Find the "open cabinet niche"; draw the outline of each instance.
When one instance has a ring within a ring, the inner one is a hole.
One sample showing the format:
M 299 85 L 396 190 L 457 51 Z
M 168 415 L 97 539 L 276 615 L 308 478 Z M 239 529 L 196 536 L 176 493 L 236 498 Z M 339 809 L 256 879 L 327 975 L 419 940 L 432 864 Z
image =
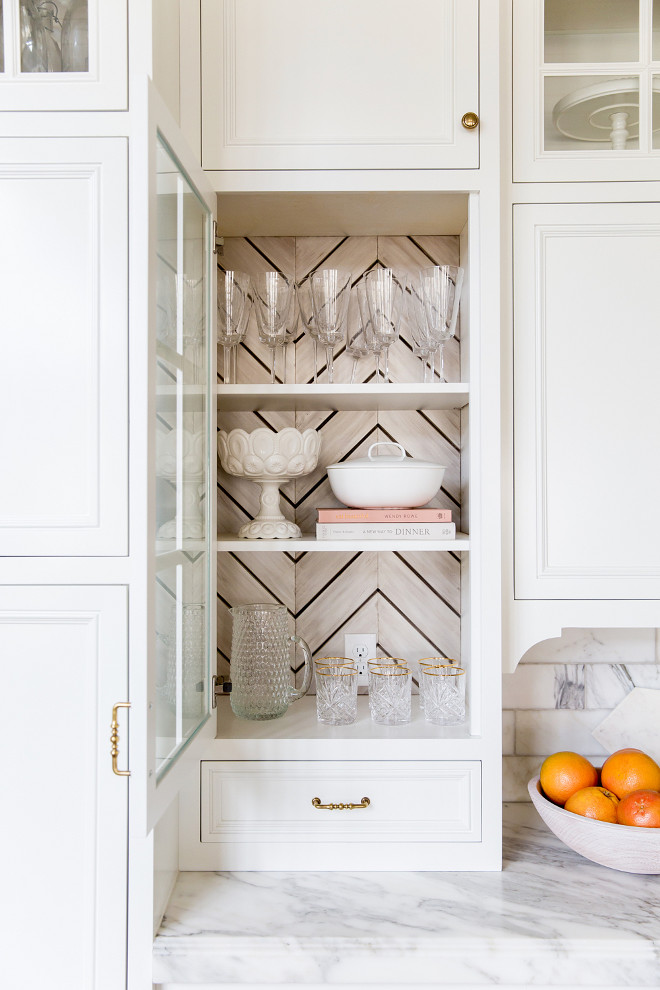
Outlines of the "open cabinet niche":
M 291 551 L 282 539 L 281 552 L 224 552 L 218 555 L 218 674 L 230 681 L 231 605 L 272 600 L 286 605 L 295 623 L 295 632 L 307 641 L 314 656 L 344 655 L 344 634 L 376 632 L 380 654 L 400 657 L 441 655 L 461 661 L 461 580 L 461 553 L 432 553 L 410 550 L 379 553 L 352 549 L 329 553 Z M 458 531 L 468 529 L 461 515 L 462 492 L 461 457 L 463 417 L 460 410 L 387 410 L 385 398 L 372 410 L 271 411 L 258 409 L 258 387 L 270 383 L 270 353 L 259 339 L 253 312 L 244 343 L 237 348 L 237 381 L 255 388 L 255 411 L 218 411 L 218 428 L 251 430 L 265 426 L 276 431 L 288 426 L 318 429 L 322 439 L 318 469 L 281 487 L 283 513 L 306 533 L 314 533 L 317 507 L 339 505 L 330 488 L 324 466 L 347 457 L 365 456 L 371 443 L 381 440 L 398 441 L 410 456 L 446 464 L 443 486 L 430 504 L 452 510 Z M 350 268 L 354 281 L 377 264 L 413 273 L 427 265 L 460 263 L 460 235 L 419 235 L 226 237 L 218 262 L 220 269 L 257 272 L 275 268 L 302 282 L 315 268 Z M 218 464 L 218 533 L 234 533 L 259 510 L 259 485 L 227 475 Z M 314 372 L 313 343 L 300 324 L 286 350 L 286 379 L 289 384 L 313 384 Z M 413 386 L 421 380 L 421 364 L 404 321 L 399 341 L 390 348 L 390 381 Z M 445 373 L 451 382 L 461 382 L 461 328 L 445 348 Z M 335 382 L 349 384 L 353 362 L 343 346 L 336 345 L 334 353 Z M 372 354 L 357 362 L 356 384 L 374 383 L 375 363 Z M 320 386 L 326 382 L 325 360 L 319 347 L 317 371 Z M 223 382 L 223 352 L 218 348 L 218 381 Z M 278 380 L 282 379 L 282 352 L 277 355 Z

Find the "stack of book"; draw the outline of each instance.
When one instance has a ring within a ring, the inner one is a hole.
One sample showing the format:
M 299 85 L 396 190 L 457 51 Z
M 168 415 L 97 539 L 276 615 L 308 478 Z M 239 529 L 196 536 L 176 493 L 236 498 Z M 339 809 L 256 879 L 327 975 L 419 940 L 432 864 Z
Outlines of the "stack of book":
M 425 507 L 412 509 L 378 508 L 355 509 L 347 508 L 317 508 L 316 540 L 408 539 L 444 540 L 455 539 L 456 529 L 451 510 Z

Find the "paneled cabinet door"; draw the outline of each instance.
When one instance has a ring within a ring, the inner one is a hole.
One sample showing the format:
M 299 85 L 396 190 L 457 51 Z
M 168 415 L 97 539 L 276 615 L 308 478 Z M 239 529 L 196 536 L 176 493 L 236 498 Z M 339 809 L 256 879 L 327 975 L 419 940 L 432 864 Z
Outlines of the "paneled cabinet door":
M 109 738 L 113 704 L 127 699 L 127 592 L 123 587 L 0 587 L 0 679 L 3 701 L 0 742 L 3 759 L 3 810 L 0 831 L 4 851 L 2 914 L 3 947 L 2 960 L 3 986 L 17 988 L 47 987 L 70 990 L 118 990 L 125 986 L 126 951 L 127 779 L 112 773 Z M 124 710 L 119 716 L 119 769 L 125 769 L 128 757 L 128 721 Z
M 0 4 L 0 101 L 3 110 L 121 110 L 127 108 L 127 0 L 3 0 Z
M 0 240 L 3 325 L 3 352 L 0 367 L 0 459 L 5 481 L 0 488 L 0 545 L 6 555 L 126 555 L 128 547 L 127 490 L 127 149 L 124 138 L 8 139 L 0 141 L 0 212 L 7 235 Z
M 578 4 L 559 0 L 513 0 L 513 77 L 514 181 L 631 180 L 657 179 L 660 164 L 660 0 L 582 0 Z
M 660 597 L 660 462 L 657 455 L 660 409 L 657 369 L 660 359 L 657 289 L 660 260 L 660 204 L 517 205 L 514 209 L 514 271 L 515 595 L 523 599 L 654 599 Z
M 291 169 L 474 168 L 479 164 L 478 130 L 464 128 L 460 120 L 468 112 L 478 113 L 478 0 L 409 0 L 404 9 L 397 0 L 273 0 L 202 0 L 202 93 L 203 167 L 208 170 Z

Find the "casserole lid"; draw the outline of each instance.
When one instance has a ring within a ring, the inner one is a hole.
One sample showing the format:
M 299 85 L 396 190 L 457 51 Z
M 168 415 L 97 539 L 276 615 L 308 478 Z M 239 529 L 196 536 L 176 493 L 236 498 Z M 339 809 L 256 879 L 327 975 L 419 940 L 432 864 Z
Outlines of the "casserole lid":
M 335 469 L 341 469 L 368 468 L 369 470 L 401 468 L 407 471 L 418 468 L 429 469 L 437 469 L 446 467 L 436 462 L 426 461 L 412 458 L 407 455 L 402 445 L 396 442 L 383 441 L 374 443 L 369 447 L 367 457 L 353 458 L 346 461 L 328 465 L 326 470 Z M 372 453 L 374 449 L 381 446 L 396 447 L 400 452 L 396 455 L 380 455 L 376 456 Z

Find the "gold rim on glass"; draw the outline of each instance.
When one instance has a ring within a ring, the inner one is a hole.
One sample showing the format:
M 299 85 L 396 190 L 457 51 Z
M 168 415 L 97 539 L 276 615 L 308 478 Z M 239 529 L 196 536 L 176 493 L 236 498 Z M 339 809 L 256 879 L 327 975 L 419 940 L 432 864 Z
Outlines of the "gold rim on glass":
M 397 664 L 386 664 L 379 667 L 377 666 L 372 666 L 369 672 L 379 676 L 397 676 L 408 675 L 412 672 L 409 668 L 400 666 Z
M 368 658 L 367 663 L 369 667 L 378 666 L 406 666 L 406 662 L 403 658 L 385 657 L 369 659 Z
M 322 676 L 340 676 L 358 674 L 358 671 L 356 667 L 350 667 L 346 665 L 335 665 L 337 669 L 331 669 L 332 664 L 327 666 L 329 667 L 322 668 L 317 671 L 317 675 Z
M 421 658 L 417 661 L 420 665 L 441 666 L 455 666 L 455 660 L 449 658 L 438 656 L 433 657 Z
M 324 666 L 353 665 L 354 661 L 350 658 L 340 657 L 324 657 L 313 660 L 314 664 L 321 667 Z
M 464 668 L 456 667 L 445 663 L 444 665 L 428 665 L 426 669 L 422 672 L 429 674 L 431 676 L 455 676 L 464 675 L 466 672 Z

